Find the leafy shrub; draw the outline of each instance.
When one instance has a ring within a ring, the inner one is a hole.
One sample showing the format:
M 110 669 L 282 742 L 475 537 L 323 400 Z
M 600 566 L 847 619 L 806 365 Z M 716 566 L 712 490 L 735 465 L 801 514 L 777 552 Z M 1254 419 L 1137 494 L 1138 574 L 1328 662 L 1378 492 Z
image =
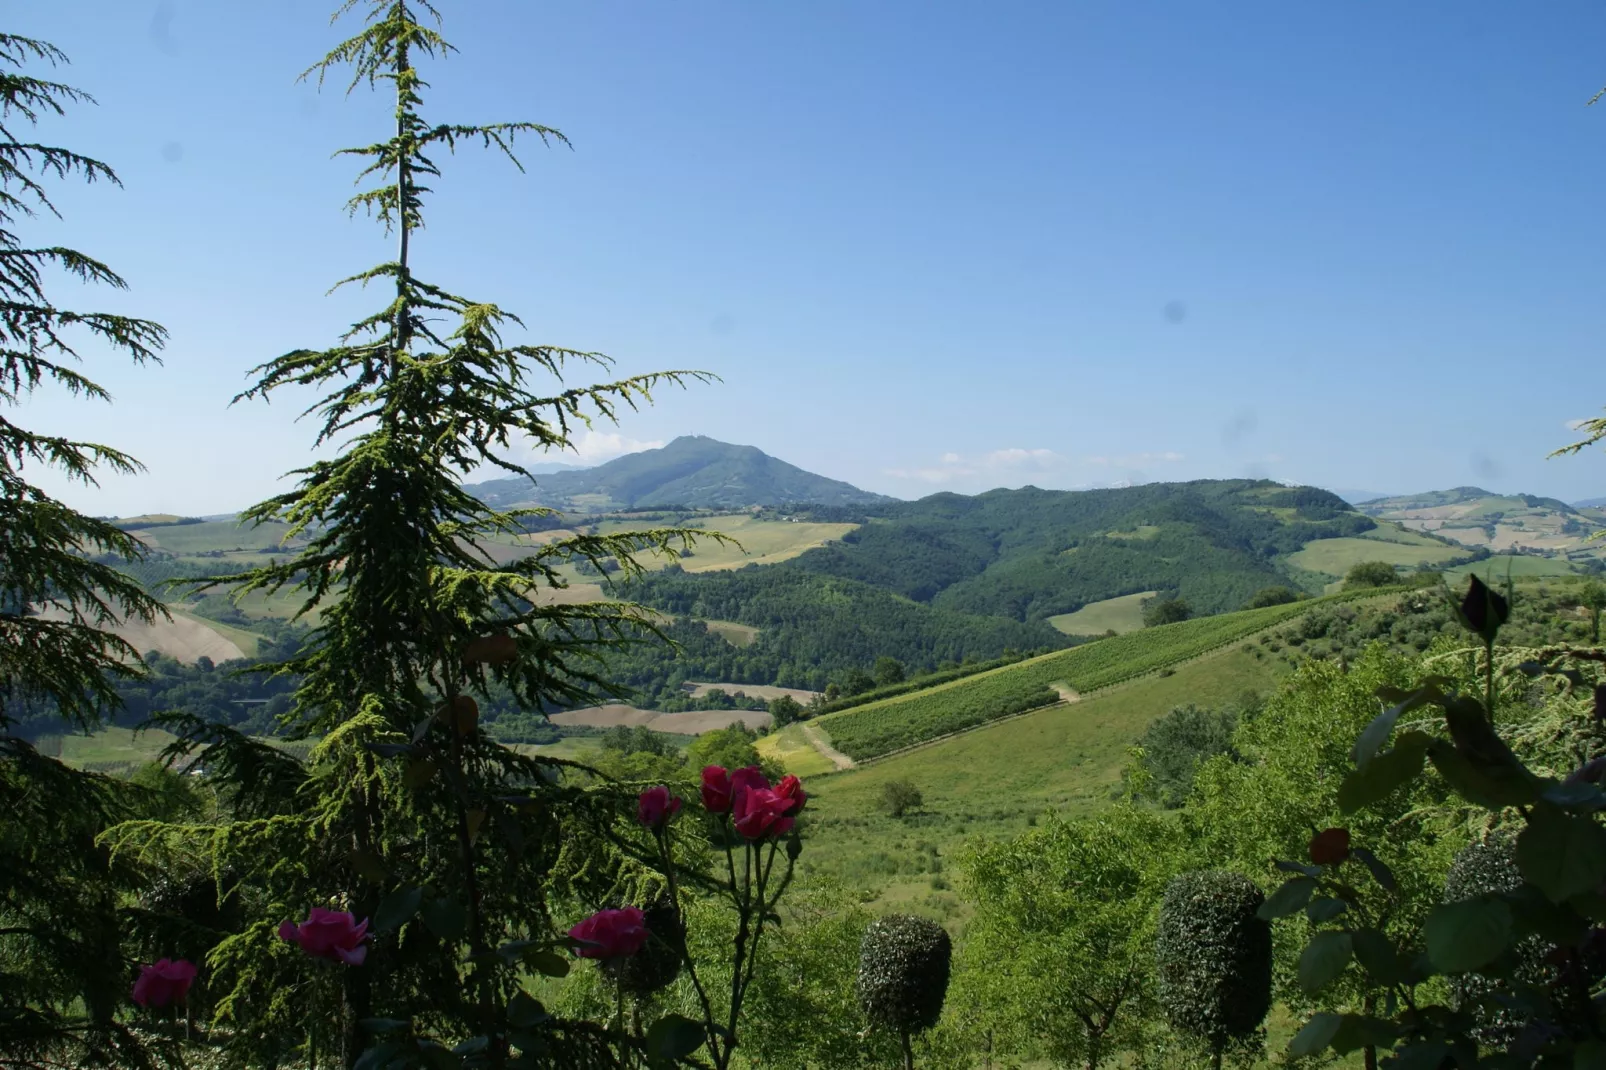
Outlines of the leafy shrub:
M 1253 609 L 1293 603 L 1300 600 L 1304 595 L 1286 586 L 1270 586 L 1260 590 L 1245 603 L 1243 609 Z
M 870 923 L 862 939 L 857 987 L 861 1007 L 872 1023 L 896 1031 L 904 1038 L 934 1026 L 941 1014 L 949 980 L 952 946 L 947 932 L 933 921 L 908 915 L 891 915 Z
M 1202 708 L 1189 704 L 1176 707 L 1150 724 L 1138 744 L 1142 751 L 1142 761 L 1148 776 L 1148 788 L 1143 793 L 1169 809 L 1180 807 L 1191 789 L 1197 766 L 1210 757 L 1231 752 L 1233 735 L 1241 715 L 1235 706 L 1216 709 Z
M 1192 612 L 1187 602 L 1177 598 L 1152 600 L 1143 607 L 1143 621 L 1146 627 L 1152 627 L 1185 621 L 1190 617 Z
M 1272 942 L 1270 926 L 1256 914 L 1265 898 L 1258 887 L 1242 875 L 1215 870 L 1181 874 L 1168 883 L 1160 908 L 1156 944 L 1158 999 L 1173 1027 L 1206 1043 L 1217 1055 L 1232 1043 L 1250 1038 L 1261 1025 L 1271 1002 Z
M 912 782 L 906 779 L 888 781 L 883 787 L 881 795 L 881 804 L 893 818 L 901 818 L 908 812 L 920 809 L 923 804 L 922 794 Z
M 1394 565 L 1385 562 L 1375 561 L 1358 563 L 1351 568 L 1345 578 L 1344 585 L 1345 589 L 1357 589 L 1391 585 L 1401 582 Z

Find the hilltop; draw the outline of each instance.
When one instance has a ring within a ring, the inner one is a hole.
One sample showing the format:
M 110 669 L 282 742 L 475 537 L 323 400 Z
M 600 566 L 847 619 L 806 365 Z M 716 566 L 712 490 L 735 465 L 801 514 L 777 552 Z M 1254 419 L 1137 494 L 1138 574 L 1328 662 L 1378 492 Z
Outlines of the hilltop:
M 1390 497 L 1363 503 L 1356 508 L 1371 517 L 1395 521 L 1403 527 L 1469 547 L 1484 548 L 1493 553 L 1513 552 L 1584 561 L 1600 557 L 1606 548 L 1599 542 L 1590 543 L 1590 535 L 1606 525 L 1606 510 L 1591 505 L 1575 506 L 1558 499 L 1525 494 L 1499 494 L 1471 485 L 1444 490 Z
M 723 509 L 808 503 L 827 506 L 863 506 L 893 501 L 886 496 L 864 491 L 845 482 L 810 473 L 751 446 L 734 445 L 703 436 L 680 436 L 661 448 L 632 453 L 595 467 L 546 472 L 537 481 L 516 477 L 465 485 L 465 489 L 493 506 L 541 505 L 569 512 L 592 512 L 672 505 L 696 509 Z

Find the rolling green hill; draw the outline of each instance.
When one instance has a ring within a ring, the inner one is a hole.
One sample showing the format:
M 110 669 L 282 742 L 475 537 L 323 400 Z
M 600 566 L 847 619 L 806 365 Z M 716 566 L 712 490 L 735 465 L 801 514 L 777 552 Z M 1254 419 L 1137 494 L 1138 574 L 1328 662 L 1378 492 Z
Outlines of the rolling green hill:
M 629 454 L 594 468 L 561 471 L 540 475 L 534 483 L 524 478 L 500 479 L 468 485 L 464 488 L 495 507 L 538 504 L 569 511 L 591 512 L 652 506 L 678 505 L 694 508 L 739 508 L 804 503 L 838 506 L 869 505 L 890 501 L 886 496 L 863 491 L 844 482 L 809 473 L 752 447 L 728 444 L 703 436 L 682 436 L 661 448 Z
M 1045 655 L 934 687 L 818 717 L 808 727 L 850 758 L 861 762 L 1028 709 L 1052 704 L 1060 697 L 1055 691 L 1084 694 L 1167 669 L 1323 607 L 1377 596 L 1379 590 L 1373 589 L 1160 626 Z M 783 754 L 785 744 L 771 744 L 776 756 Z
M 1200 614 L 1238 609 L 1261 588 L 1292 582 L 1279 560 L 1317 540 L 1361 535 L 1378 525 L 1327 491 L 1254 480 L 1204 480 L 1091 491 L 999 490 L 971 497 L 947 494 L 866 509 L 870 522 L 838 543 L 805 554 L 794 563 L 796 568 L 859 580 L 944 609 L 1030 621 L 1071 613 L 1088 604 L 1148 590 L 1178 595 Z

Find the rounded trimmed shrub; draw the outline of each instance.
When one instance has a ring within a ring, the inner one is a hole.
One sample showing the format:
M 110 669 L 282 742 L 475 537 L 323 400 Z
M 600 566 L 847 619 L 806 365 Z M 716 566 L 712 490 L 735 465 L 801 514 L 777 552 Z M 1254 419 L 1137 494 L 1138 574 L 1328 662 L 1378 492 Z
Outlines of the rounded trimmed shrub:
M 1220 871 L 1200 871 L 1178 875 L 1167 885 L 1160 908 L 1156 942 L 1158 998 L 1174 1028 L 1204 1041 L 1217 1053 L 1233 1042 L 1248 1039 L 1259 1028 L 1270 1007 L 1272 975 L 1272 937 L 1270 925 L 1256 915 L 1265 896 L 1255 884 L 1241 875 Z
M 871 1022 L 907 1036 L 934 1026 L 940 1017 L 949 981 L 952 945 L 947 932 L 934 921 L 907 915 L 890 915 L 870 923 L 863 936 L 857 986 L 860 1005 Z
M 1458 853 L 1446 875 L 1444 897 L 1446 903 L 1460 902 L 1487 893 L 1515 892 L 1524 884 L 1516 862 L 1516 838 L 1508 833 L 1495 833 L 1485 841 L 1470 844 Z M 1510 984 L 1506 979 L 1467 972 L 1448 978 L 1456 1007 L 1469 1010 L 1477 1024 L 1472 1033 L 1481 1043 L 1502 1048 L 1516 1038 L 1527 1017 L 1497 1003 L 1500 996 L 1510 991 Z M 1517 942 L 1511 950 L 1517 960 L 1512 975 L 1521 983 L 1542 986 L 1553 980 L 1555 971 L 1544 962 L 1553 946 L 1535 935 Z

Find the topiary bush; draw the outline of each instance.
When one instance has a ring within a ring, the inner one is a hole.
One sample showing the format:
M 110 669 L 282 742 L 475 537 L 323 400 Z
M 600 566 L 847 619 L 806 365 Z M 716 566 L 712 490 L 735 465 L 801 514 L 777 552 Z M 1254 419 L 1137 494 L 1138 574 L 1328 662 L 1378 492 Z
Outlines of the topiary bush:
M 1241 875 L 1219 871 L 1200 871 L 1178 875 L 1167 886 L 1160 908 L 1156 943 L 1158 998 L 1173 1027 L 1208 1044 L 1217 1059 L 1229 1045 L 1254 1036 L 1271 1005 L 1272 943 L 1270 925 L 1256 914 L 1265 897 L 1257 886 Z
M 861 945 L 858 985 L 859 1003 L 872 1024 L 897 1031 L 902 1039 L 906 1067 L 912 1066 L 909 1039 L 914 1034 L 934 1026 L 941 1015 L 950 976 L 951 942 L 945 930 L 933 921 L 906 915 L 891 915 L 872 922 L 866 929 Z
M 1496 833 L 1485 842 L 1474 842 L 1459 852 L 1445 878 L 1444 903 L 1469 901 L 1487 893 L 1516 893 L 1524 884 L 1517 862 L 1515 838 L 1510 833 Z M 1502 1004 L 1501 997 L 1510 995 L 1511 982 L 1503 978 L 1468 972 L 1450 976 L 1449 983 L 1457 1008 L 1471 1012 L 1477 1024 L 1473 1034 L 1484 1044 L 1505 1047 L 1513 1041 L 1529 1016 Z M 1556 970 L 1547 968 L 1545 958 L 1555 946 L 1534 935 L 1515 943 L 1511 950 L 1516 960 L 1511 977 L 1522 985 L 1543 985 L 1552 980 Z

